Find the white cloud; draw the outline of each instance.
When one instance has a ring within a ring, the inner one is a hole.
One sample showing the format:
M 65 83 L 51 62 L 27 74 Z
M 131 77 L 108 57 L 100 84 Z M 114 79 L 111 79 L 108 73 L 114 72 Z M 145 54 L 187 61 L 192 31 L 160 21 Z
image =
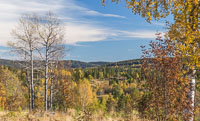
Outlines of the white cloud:
M 77 24 L 67 24 L 66 29 L 66 33 L 65 38 L 66 36 L 66 42 L 69 44 L 74 44 L 78 42 L 85 42 L 90 41 L 88 42 L 96 41 L 105 40 L 107 38 L 105 32 L 102 30 L 95 27 L 94 27 L 87 25 L 83 25 L 79 24 L 77 27 Z
M 41 3 L 41 0 L 6 0 L 4 1 L 0 1 L 0 16 L 2 16 L 0 19 L 0 45 L 5 46 L 6 46 L 8 41 L 12 41 L 14 40 L 10 34 L 12 29 L 14 29 L 17 24 L 18 20 L 19 17 L 24 13 L 29 13 L 36 12 L 42 14 L 48 11 L 52 11 L 58 14 L 59 18 L 65 22 L 66 24 L 66 43 L 69 44 L 74 44 L 74 45 L 80 42 L 90 42 L 108 40 L 128 39 L 137 38 L 155 38 L 155 32 L 151 31 L 142 31 L 138 32 L 136 31 L 118 30 L 114 30 L 111 28 L 106 27 L 102 26 L 96 26 L 94 21 L 89 21 L 85 19 L 81 19 L 85 17 L 82 16 L 96 16 L 109 17 L 120 18 L 124 18 L 126 17 L 114 14 L 103 13 L 86 8 L 79 5 L 73 0 L 66 0 L 68 1 L 60 0 L 43 0 Z
M 40 12 L 55 11 L 59 10 L 65 7 L 59 2 L 61 1 L 56 2 L 56 4 L 53 0 L 49 0 L 49 1 L 45 3 L 35 0 L 8 0 L 6 1 L 0 1 L 0 15 L 5 15 L 6 19 L 11 19 L 9 20 L 17 19 L 22 13 L 35 12 Z M 2 19 L 1 17 L 0 22 Z
M 139 30 L 140 31 L 119 31 L 119 33 L 122 37 L 125 36 L 123 37 L 134 38 L 140 38 L 149 39 L 156 38 L 156 37 L 155 33 L 156 35 L 156 31 L 144 30 L 143 31 Z
M 117 30 L 113 30 L 110 28 L 105 28 L 107 27 L 102 28 L 97 26 L 93 26 L 88 24 L 76 23 L 68 23 L 66 26 L 66 35 L 65 33 L 66 42 L 67 44 L 71 44 L 75 45 L 80 42 L 91 42 L 109 40 L 128 40 L 138 38 L 148 39 L 152 39 L 156 38 L 156 35 L 154 35 L 158 32 L 154 31 L 147 30 L 139 31 Z
M 15 28 L 16 23 L 14 22 L 0 22 L 0 45 L 3 46 L 7 46 L 7 42 L 13 40 L 13 38 L 11 36 L 11 31 L 13 28 L 14 26 Z
M 66 43 L 69 44 L 75 44 L 79 42 L 92 42 L 105 40 L 110 38 L 111 37 L 117 36 L 117 33 L 113 31 L 108 28 L 102 28 L 97 26 L 93 26 L 88 24 L 76 23 L 68 23 L 66 26 L 66 35 L 65 33 Z
M 85 11 L 84 9 L 84 13 L 88 15 L 95 16 L 100 16 L 109 17 L 122 18 L 127 18 L 124 16 L 122 16 L 114 14 L 105 14 L 95 11 L 86 9 Z

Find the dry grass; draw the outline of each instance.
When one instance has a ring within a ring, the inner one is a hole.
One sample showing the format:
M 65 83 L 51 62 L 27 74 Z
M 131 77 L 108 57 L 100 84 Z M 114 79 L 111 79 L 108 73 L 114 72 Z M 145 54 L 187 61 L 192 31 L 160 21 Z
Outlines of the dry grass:
M 77 117 L 80 117 L 80 115 L 77 115 L 74 110 L 69 110 L 68 113 L 63 113 L 59 112 L 55 113 L 50 112 L 46 113 L 42 112 L 28 113 L 27 111 L 19 112 L 0 112 L 0 121 L 85 121 L 82 119 Z M 129 118 L 131 119 L 125 120 L 123 118 L 110 116 L 105 116 L 101 113 L 99 113 L 91 116 L 91 121 L 143 121 L 145 120 L 141 120 L 135 116 L 134 115 Z

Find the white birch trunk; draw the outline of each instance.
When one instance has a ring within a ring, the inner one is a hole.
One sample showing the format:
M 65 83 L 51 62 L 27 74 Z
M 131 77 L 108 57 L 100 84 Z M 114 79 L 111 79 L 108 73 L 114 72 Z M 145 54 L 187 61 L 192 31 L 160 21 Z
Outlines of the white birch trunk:
M 53 104 L 52 106 L 53 100 L 53 83 L 51 83 L 50 92 L 50 103 L 49 107 L 50 105 L 50 110 L 52 110 L 52 108 Z
M 190 108 L 189 112 L 191 115 L 191 117 L 189 117 L 189 121 L 194 121 L 194 113 L 195 99 L 195 88 L 196 84 L 195 75 L 196 71 L 195 68 L 190 76 L 189 74 L 190 81 L 189 96 L 189 100 L 191 103 L 191 110 Z
M 46 45 L 46 49 L 45 62 L 45 110 L 46 112 L 48 107 L 46 106 L 48 106 L 47 97 L 47 90 L 48 76 L 48 49 Z M 48 45 L 48 44 L 47 43 L 47 45 Z
M 32 109 L 34 109 L 34 88 L 33 75 L 34 72 L 33 69 L 34 71 L 33 66 L 33 54 L 32 50 L 30 51 L 31 61 L 30 59 L 31 63 L 31 86 L 32 100 Z M 31 48 L 32 48 L 32 47 L 31 46 Z

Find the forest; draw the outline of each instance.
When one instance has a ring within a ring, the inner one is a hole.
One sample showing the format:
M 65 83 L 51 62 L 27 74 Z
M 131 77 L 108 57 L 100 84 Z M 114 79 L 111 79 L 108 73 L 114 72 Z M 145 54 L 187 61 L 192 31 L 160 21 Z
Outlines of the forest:
M 200 73 L 199 69 L 200 45 L 199 22 L 200 4 L 199 0 L 124 0 L 127 8 L 131 9 L 133 14 L 138 15 L 150 24 L 153 19 L 157 21 L 168 16 L 173 17 L 173 22 L 166 21 L 166 33 L 157 32 L 155 40 L 150 41 L 149 45 L 141 45 L 142 54 L 140 59 L 136 59 L 112 62 L 101 61 L 99 62 L 86 62 L 71 60 L 65 60 L 65 56 L 71 51 L 65 45 L 65 30 L 62 23 L 62 19 L 52 12 L 47 12 L 44 16 L 37 13 L 28 13 L 21 16 L 18 21 L 18 25 L 13 27 L 11 35 L 15 41 L 9 41 L 7 45 L 15 56 L 20 57 L 20 60 L 14 60 L 0 59 L 0 120 L 3 121 L 200 121 Z M 111 0 L 112 3 L 121 4 L 122 0 Z M 107 6 L 107 0 L 101 0 L 103 6 Z

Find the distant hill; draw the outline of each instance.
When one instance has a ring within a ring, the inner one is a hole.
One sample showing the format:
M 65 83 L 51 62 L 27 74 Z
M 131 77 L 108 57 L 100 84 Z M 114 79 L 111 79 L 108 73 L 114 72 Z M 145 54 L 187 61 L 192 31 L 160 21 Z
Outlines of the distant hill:
M 127 60 L 115 62 L 109 63 L 111 64 L 106 64 L 106 66 L 134 66 L 132 65 L 136 66 L 142 63 L 142 59 L 134 59 L 130 60 Z
M 96 67 L 101 66 L 108 65 L 113 62 L 86 62 L 71 60 L 65 60 L 63 61 L 66 65 L 67 67 L 67 65 L 72 68 L 83 68 Z
M 138 67 L 140 63 L 141 65 L 141 59 L 135 59 L 131 60 L 127 60 L 115 62 L 105 62 L 101 61 L 97 62 L 85 62 L 73 60 L 64 60 L 60 61 L 63 62 L 65 67 L 66 69 L 66 67 L 73 68 L 85 68 L 96 67 L 105 66 L 109 67 L 114 66 L 133 66 L 133 65 L 137 67 L 137 65 Z M 3 65 L 9 67 L 21 68 L 21 65 L 25 64 L 24 63 L 23 61 L 13 60 L 0 59 L 0 65 Z
M 24 63 L 22 61 L 14 60 L 12 60 L 0 59 L 0 65 L 7 66 L 7 67 L 11 67 L 20 68 L 21 67 L 21 63 Z

